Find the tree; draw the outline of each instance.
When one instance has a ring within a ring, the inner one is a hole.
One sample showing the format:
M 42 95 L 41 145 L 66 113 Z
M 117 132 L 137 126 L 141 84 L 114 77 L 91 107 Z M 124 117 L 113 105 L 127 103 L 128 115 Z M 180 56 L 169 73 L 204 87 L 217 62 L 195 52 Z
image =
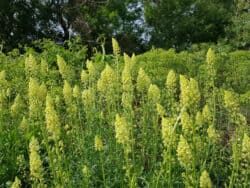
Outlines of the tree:
M 232 24 L 227 27 L 227 35 L 226 37 L 228 41 L 233 47 L 241 49 L 250 49 L 250 4 L 248 0 L 235 0 L 234 3 L 234 10 L 232 18 L 231 17 Z
M 188 47 L 193 43 L 208 42 L 216 42 L 219 37 L 223 37 L 225 34 L 225 25 L 228 25 L 230 22 L 230 11 L 227 10 L 231 5 L 231 0 L 226 1 L 218 0 L 184 0 L 159 0 L 155 1 L 149 0 L 145 0 L 144 3 L 145 11 L 145 15 L 148 25 L 152 28 L 150 33 L 152 37 L 151 40 L 151 44 L 160 47 L 169 48 L 174 47 L 180 50 L 184 49 Z
M 141 8 L 137 6 L 137 0 L 54 0 L 0 0 L 0 23 L 2 27 L 0 29 L 0 44 L 5 42 L 4 47 L 7 51 L 15 47 L 17 47 L 18 43 L 24 44 L 29 43 L 37 39 L 46 38 L 50 38 L 58 42 L 62 42 L 71 38 L 77 35 L 82 37 L 85 43 L 87 43 L 90 48 L 99 44 L 97 40 L 100 36 L 107 39 L 107 48 L 111 50 L 111 38 L 116 37 L 122 41 L 125 39 L 130 43 L 129 45 L 125 44 L 122 46 L 125 51 L 131 50 L 131 46 L 138 46 L 142 43 L 139 38 L 140 32 L 136 28 L 134 22 L 141 14 Z

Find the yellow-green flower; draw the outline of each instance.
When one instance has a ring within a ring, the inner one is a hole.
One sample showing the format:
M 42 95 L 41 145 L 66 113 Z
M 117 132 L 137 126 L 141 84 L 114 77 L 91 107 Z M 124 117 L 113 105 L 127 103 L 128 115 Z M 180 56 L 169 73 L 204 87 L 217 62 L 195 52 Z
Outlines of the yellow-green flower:
M 203 188 L 212 188 L 212 183 L 209 175 L 207 171 L 205 170 L 204 170 L 201 175 L 200 180 L 200 187 Z
M 174 119 L 170 118 L 164 118 L 163 116 L 162 121 L 162 138 L 164 146 L 167 147 L 173 142 L 174 142 L 175 137 L 174 128 Z
M 208 106 L 209 105 L 205 105 L 202 111 L 202 115 L 203 119 L 206 123 L 211 123 L 212 121 L 212 117 L 211 112 Z
M 158 103 L 160 100 L 161 94 L 160 90 L 156 85 L 152 84 L 150 84 L 150 86 L 148 90 L 148 101 L 153 103 L 154 104 Z
M 15 99 L 13 104 L 10 109 L 11 115 L 13 116 L 17 115 L 21 112 L 23 104 L 23 103 L 19 94 L 18 94 Z
M 30 116 L 32 117 L 37 115 L 39 110 L 40 104 L 41 104 L 40 101 L 39 96 L 38 96 L 40 91 L 40 87 L 38 83 L 34 78 L 30 78 L 29 83 L 29 88 L 28 92 L 29 98 L 29 108 Z
M 95 92 L 93 88 L 91 88 L 83 90 L 82 95 L 82 100 L 85 108 L 88 109 L 94 105 L 95 103 L 96 98 L 95 96 Z
M 11 188 L 20 188 L 21 186 L 21 181 L 17 178 L 19 177 L 15 177 L 15 180 L 11 186 Z
M 73 97 L 77 99 L 79 99 L 81 95 L 80 88 L 79 89 L 78 85 L 75 85 L 73 89 Z
M 57 114 L 53 106 L 53 103 L 52 98 L 48 95 L 47 94 L 46 101 L 46 106 L 45 110 L 46 120 L 46 127 L 49 135 L 49 139 L 51 139 L 55 141 L 58 141 L 60 138 L 60 122 Z
M 81 75 L 81 80 L 82 84 L 86 87 L 88 84 L 88 80 L 89 76 L 87 72 L 85 71 L 87 70 L 82 70 Z
M 189 114 L 188 115 L 187 111 L 184 110 L 181 115 L 181 119 L 182 129 L 183 133 L 186 135 L 192 134 L 193 127 L 193 123 L 191 118 Z
M 238 112 L 239 110 L 239 105 L 232 93 L 233 92 L 227 91 L 225 91 L 224 94 L 224 102 L 225 106 L 229 111 L 234 112 Z
M 207 130 L 208 137 L 209 137 L 211 141 L 216 142 L 218 138 L 218 136 L 214 127 L 213 124 L 210 124 Z
M 174 96 L 176 94 L 177 88 L 177 80 L 176 75 L 174 71 L 175 70 L 170 70 L 167 76 L 167 79 L 165 84 L 168 91 L 168 94 L 169 92 L 171 96 Z
M 149 77 L 144 71 L 141 67 L 139 70 L 139 71 L 137 79 L 137 83 L 136 87 L 138 92 L 143 93 L 145 93 L 148 89 L 151 83 L 151 81 Z
M 72 89 L 70 85 L 67 80 L 64 80 L 63 94 L 65 101 L 67 105 L 70 105 L 72 101 Z
M 31 178 L 35 181 L 39 181 L 42 182 L 43 180 L 43 173 L 42 162 L 40 158 L 39 151 L 40 149 L 39 144 L 36 138 L 34 137 L 32 137 L 29 146 L 29 156 L 30 162 L 29 160 L 30 168 L 30 174 Z
M 180 137 L 180 141 L 179 141 L 177 149 L 177 153 L 178 159 L 181 165 L 185 167 L 185 168 L 191 166 L 192 162 L 192 155 L 190 147 L 185 138 L 181 135 Z
M 86 65 L 88 70 L 89 76 L 89 78 L 92 80 L 90 81 L 94 81 L 96 76 L 96 69 L 92 61 L 87 60 Z
M 25 60 L 25 72 L 27 77 L 33 76 L 31 77 L 33 77 L 37 76 L 38 70 L 38 66 L 36 60 L 32 54 L 30 54 Z
M 112 41 L 113 53 L 116 57 L 117 56 L 120 54 L 120 48 L 118 43 L 116 39 L 114 38 L 112 38 Z
M 129 142 L 130 135 L 129 130 L 129 128 L 125 118 L 124 117 L 120 117 L 118 113 L 116 116 L 115 126 L 116 138 L 117 142 L 123 144 L 123 145 L 127 145 Z
M 27 121 L 24 115 L 23 118 L 21 122 L 20 127 L 23 131 L 27 128 Z
M 73 72 L 71 71 L 69 66 L 68 66 L 63 58 L 59 55 L 57 55 L 57 64 L 59 68 L 59 71 L 61 75 L 64 80 L 71 80 L 73 76 Z
M 242 144 L 242 159 L 246 161 L 247 161 L 248 164 L 250 164 L 250 140 L 249 136 L 245 133 L 244 134 Z
M 164 108 L 161 104 L 157 103 L 156 106 L 157 111 L 159 116 L 163 117 L 165 113 L 165 109 Z
M 187 80 L 185 76 L 181 75 L 180 76 L 180 85 L 181 93 L 180 97 L 182 106 L 188 106 L 189 102 L 189 82 L 188 78 Z
M 209 49 L 206 56 L 206 60 L 207 64 L 209 64 L 213 65 L 215 62 L 215 56 L 214 52 L 210 47 Z
M 97 135 L 95 137 L 95 150 L 98 151 L 102 151 L 103 149 L 103 143 L 101 138 Z
M 111 102 L 114 98 L 114 94 L 116 89 L 116 84 L 115 84 L 117 79 L 116 74 L 112 68 L 108 65 L 106 65 L 105 69 L 102 71 L 100 79 L 98 80 L 97 87 L 98 91 L 102 93 L 101 94 L 108 100 L 111 100 Z

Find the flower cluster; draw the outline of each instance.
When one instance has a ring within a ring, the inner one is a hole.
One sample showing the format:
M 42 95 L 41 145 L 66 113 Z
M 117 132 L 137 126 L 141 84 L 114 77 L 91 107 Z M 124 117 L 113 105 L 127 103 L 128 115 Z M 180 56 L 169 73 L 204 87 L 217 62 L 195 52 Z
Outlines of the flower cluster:
M 201 175 L 200 178 L 200 187 L 203 188 L 212 188 L 212 183 L 209 175 L 207 171 L 205 170 L 204 170 Z
M 170 70 L 167 76 L 167 79 L 165 84 L 169 94 L 171 95 L 169 96 L 175 96 L 175 95 L 177 91 L 177 80 L 176 75 L 174 71 L 175 70 Z
M 32 137 L 29 146 L 29 158 L 30 158 L 29 162 L 30 166 L 30 174 L 33 180 L 35 181 L 42 182 L 43 180 L 43 173 L 42 162 L 40 158 L 39 151 L 40 149 L 39 144 L 36 138 L 34 137 Z
M 144 71 L 141 67 L 139 70 L 139 71 L 137 79 L 137 83 L 136 88 L 137 86 L 137 91 L 141 93 L 145 93 L 148 89 L 151 83 L 151 81 L 149 77 Z
M 124 117 L 120 117 L 120 115 L 118 114 L 116 115 L 115 126 L 116 138 L 117 142 L 123 144 L 123 145 L 127 145 L 129 142 L 130 135 L 129 130 L 129 128 L 125 118 Z
M 51 97 L 48 95 L 47 94 L 46 101 L 46 106 L 45 110 L 46 120 L 46 127 L 49 135 L 49 139 L 51 139 L 55 141 L 58 141 L 60 138 L 60 123 L 59 118 L 53 106 L 53 102 Z
M 181 135 L 180 137 L 180 141 L 179 141 L 177 149 L 177 153 L 178 159 L 181 165 L 185 167 L 189 167 L 191 165 L 192 161 L 192 155 L 190 147 L 185 138 Z

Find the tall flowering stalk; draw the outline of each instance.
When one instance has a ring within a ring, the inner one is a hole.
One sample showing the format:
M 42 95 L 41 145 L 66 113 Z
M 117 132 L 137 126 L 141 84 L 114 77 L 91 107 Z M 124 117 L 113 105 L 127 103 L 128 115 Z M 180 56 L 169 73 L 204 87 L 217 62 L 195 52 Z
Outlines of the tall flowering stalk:
M 185 173 L 182 174 L 184 179 L 185 184 L 188 188 L 189 186 L 193 187 L 197 186 L 196 173 L 194 157 L 191 150 L 190 146 L 185 138 L 181 135 L 180 138 L 177 149 L 177 156 L 181 166 L 185 168 Z
M 106 182 L 105 172 L 104 168 L 104 164 L 103 157 L 102 153 L 104 149 L 103 143 L 101 138 L 98 134 L 97 136 L 96 134 L 94 142 L 95 146 L 95 150 L 99 152 L 100 153 L 99 157 L 100 156 L 101 165 L 102 167 L 102 171 L 103 181 L 104 187 L 107 187 Z
M 46 128 L 48 133 L 49 139 L 53 140 L 57 142 L 59 141 L 61 132 L 60 129 L 60 123 L 59 118 L 56 111 L 55 110 L 53 106 L 53 102 L 51 97 L 49 96 L 51 95 L 47 95 L 46 100 L 46 107 L 45 111 L 46 117 Z
M 131 73 L 132 67 L 130 58 L 125 55 L 124 54 L 124 59 L 125 63 L 124 68 L 122 74 L 122 104 L 124 108 L 124 109 L 129 110 L 131 113 L 132 108 L 133 96 L 133 87 Z
M 36 60 L 32 54 L 30 54 L 27 58 L 26 56 L 25 63 L 25 70 L 26 76 L 27 78 L 31 77 L 35 77 L 34 78 L 38 76 L 38 74 L 39 68 L 37 63 Z
M 140 68 L 138 74 L 137 79 L 137 83 L 136 88 L 139 93 L 142 94 L 146 93 L 151 83 L 151 79 L 149 77 L 142 68 Z
M 113 107 L 114 107 L 117 101 L 118 96 L 117 89 L 117 82 L 113 82 L 118 79 L 117 78 L 117 77 L 114 70 L 108 65 L 106 65 L 105 69 L 102 71 L 101 76 L 97 83 L 97 89 L 101 94 L 102 96 L 105 100 L 107 104 L 108 108 Z
M 39 84 L 36 79 L 35 79 L 31 77 L 29 81 L 28 93 L 29 99 L 29 115 L 30 119 L 33 123 L 38 122 L 40 122 L 37 120 L 41 120 L 44 116 L 43 115 L 43 109 L 47 93 L 47 89 L 44 83 L 43 82 L 40 86 Z
M 191 78 L 189 80 L 182 75 L 180 75 L 180 83 L 181 93 L 180 97 L 181 101 L 181 105 L 182 107 L 184 106 L 189 109 L 192 113 L 195 113 L 197 110 L 200 104 L 200 100 L 201 98 L 199 90 L 198 83 L 195 79 Z
M 177 96 L 178 83 L 177 82 L 177 76 L 174 70 L 170 70 L 167 75 L 167 80 L 166 78 L 165 86 L 166 92 L 164 94 L 166 95 L 164 99 L 164 103 L 166 103 L 166 107 L 170 110 L 168 111 L 173 115 L 177 112 L 177 108 L 178 104 L 176 100 Z
M 10 109 L 11 114 L 13 117 L 17 117 L 17 115 L 18 115 L 22 112 L 24 105 L 22 100 L 20 96 L 20 94 L 18 94 L 15 98 L 14 103 L 12 105 Z
M 39 154 L 40 147 L 38 142 L 36 138 L 34 137 L 32 137 L 30 141 L 29 148 L 29 152 L 30 176 L 34 187 L 43 187 L 44 184 L 43 173 L 42 161 Z
M 200 178 L 200 188 L 212 188 L 212 183 L 209 175 L 207 171 L 205 170 L 204 170 L 201 175 Z
M 131 163 L 129 157 L 129 153 L 131 153 L 131 144 L 130 129 L 129 125 L 127 123 L 126 119 L 118 114 L 116 115 L 115 126 L 115 136 L 117 143 L 122 144 L 124 152 L 126 165 L 126 175 L 128 178 L 129 184 L 131 184 L 133 183 L 131 177 L 132 179 L 131 173 L 131 169 L 132 165 L 129 163 Z
M 57 64 L 59 68 L 59 71 L 63 79 L 63 80 L 67 80 L 72 81 L 73 77 L 74 77 L 74 73 L 73 72 L 70 68 L 70 67 L 60 55 L 57 55 Z

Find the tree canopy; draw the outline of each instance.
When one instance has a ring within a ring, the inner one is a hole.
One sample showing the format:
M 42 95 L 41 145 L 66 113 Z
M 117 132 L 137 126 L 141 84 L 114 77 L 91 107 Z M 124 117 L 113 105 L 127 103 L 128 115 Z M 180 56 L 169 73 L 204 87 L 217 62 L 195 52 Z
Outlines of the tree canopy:
M 60 43 L 73 37 L 80 36 L 87 45 L 91 48 L 98 45 L 105 40 L 107 50 L 111 50 L 111 37 L 117 38 L 123 50 L 129 53 L 134 52 L 138 53 L 146 50 L 153 45 L 157 47 L 168 48 L 175 48 L 178 50 L 187 49 L 192 43 L 211 42 L 216 42 L 221 38 L 230 39 L 236 47 L 246 48 L 250 45 L 245 41 L 249 41 L 249 8 L 247 0 L 184 0 L 111 0 L 10 0 L 0 0 L 0 42 L 6 52 L 18 46 L 18 44 L 30 44 L 35 40 L 44 38 L 48 38 Z

